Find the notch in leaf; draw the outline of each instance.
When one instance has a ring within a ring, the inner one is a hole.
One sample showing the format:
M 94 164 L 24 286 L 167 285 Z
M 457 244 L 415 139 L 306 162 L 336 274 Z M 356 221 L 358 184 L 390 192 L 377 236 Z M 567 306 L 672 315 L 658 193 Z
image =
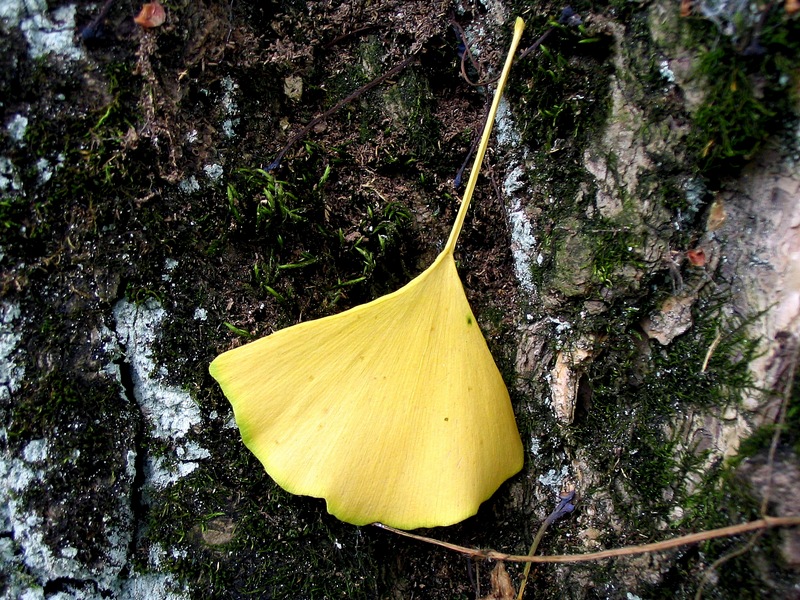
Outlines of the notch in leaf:
M 358 525 L 379 522 L 403 529 L 449 525 L 473 515 L 507 478 L 521 470 L 524 455 L 507 390 L 472 313 L 456 269 L 453 252 L 475 186 L 501 96 L 525 24 L 517 18 L 513 40 L 496 91 L 461 206 L 445 248 L 430 267 L 398 291 L 339 314 L 284 329 L 216 357 L 209 369 L 230 401 L 245 445 L 256 455 L 276 482 L 291 493 L 325 498 L 329 512 L 344 521 Z

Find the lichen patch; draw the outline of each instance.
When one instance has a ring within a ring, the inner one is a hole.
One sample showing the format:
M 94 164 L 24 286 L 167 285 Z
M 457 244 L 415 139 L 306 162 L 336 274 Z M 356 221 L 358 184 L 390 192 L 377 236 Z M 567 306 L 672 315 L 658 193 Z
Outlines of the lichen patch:
M 190 394 L 177 386 L 169 384 L 166 370 L 157 364 L 154 357 L 154 346 L 159 343 L 160 326 L 167 313 L 155 299 L 150 299 L 141 306 L 121 299 L 115 306 L 113 312 L 116 323 L 117 339 L 124 350 L 126 361 L 130 366 L 134 397 L 146 421 L 149 435 L 162 442 L 169 442 L 171 449 L 165 455 L 148 456 L 146 470 L 147 483 L 156 489 L 163 489 L 198 468 L 198 461 L 210 457 L 209 451 L 186 438 L 191 429 L 201 424 L 202 416 L 198 406 Z
M 167 312 L 154 300 L 150 299 L 142 306 L 123 300 L 116 304 L 113 311 L 116 324 L 116 330 L 119 342 L 125 349 L 126 361 L 131 365 L 135 397 L 148 423 L 152 436 L 162 441 L 174 441 L 183 439 L 192 427 L 201 423 L 202 417 L 198 407 L 190 395 L 179 387 L 166 383 L 166 373 L 157 365 L 153 356 L 154 345 L 158 343 L 159 327 Z
M 13 393 L 18 389 L 25 374 L 25 368 L 15 355 L 21 336 L 20 329 L 14 325 L 20 316 L 20 309 L 18 305 L 4 301 L 0 303 L 0 400 L 8 400 Z
M 29 17 L 20 21 L 19 26 L 26 38 L 32 57 L 39 58 L 51 54 L 69 60 L 76 60 L 84 57 L 82 49 L 74 44 L 73 39 L 75 28 L 76 5 L 64 5 L 54 10 L 51 15 L 46 14 L 46 9 L 33 14 Z

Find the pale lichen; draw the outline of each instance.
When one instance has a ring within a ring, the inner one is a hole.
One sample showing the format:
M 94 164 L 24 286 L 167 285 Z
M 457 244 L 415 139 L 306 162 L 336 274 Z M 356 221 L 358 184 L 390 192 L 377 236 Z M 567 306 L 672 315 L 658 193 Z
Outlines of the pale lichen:
M 190 430 L 202 422 L 202 415 L 192 396 L 179 387 L 168 383 L 167 371 L 156 363 L 154 356 L 154 346 L 158 343 L 161 324 L 166 315 L 166 310 L 152 297 L 142 306 L 123 300 L 114 306 L 114 315 L 118 340 L 124 350 L 125 360 L 130 366 L 134 397 L 146 421 L 149 435 L 157 440 L 168 443 L 173 450 L 161 456 L 149 457 L 147 468 L 148 483 L 157 489 L 162 489 L 196 469 L 199 461 L 209 456 L 208 451 L 186 438 Z
M 20 309 L 18 305 L 7 302 L 0 302 L 0 400 L 8 400 L 13 393 L 17 390 L 25 374 L 25 369 L 17 355 L 17 348 L 22 335 L 16 324 L 20 316 Z

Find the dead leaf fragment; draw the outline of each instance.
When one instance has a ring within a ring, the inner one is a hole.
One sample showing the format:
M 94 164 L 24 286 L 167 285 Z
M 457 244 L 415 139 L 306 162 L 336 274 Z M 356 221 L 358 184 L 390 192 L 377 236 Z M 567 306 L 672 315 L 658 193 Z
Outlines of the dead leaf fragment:
M 696 299 L 695 295 L 691 294 L 686 296 L 673 296 L 666 299 L 658 311 L 643 321 L 641 325 L 648 338 L 655 339 L 663 345 L 668 345 L 676 337 L 687 331 L 693 325 L 692 313 L 691 309 Z
M 158 27 L 164 23 L 166 18 L 166 14 L 162 5 L 158 2 L 151 2 L 143 5 L 138 15 L 133 19 L 137 24 L 146 29 Z
M 717 230 L 724 224 L 726 217 L 723 200 L 717 198 L 710 207 L 706 227 L 707 231 L 711 232 Z
M 687 258 L 692 265 L 696 267 L 704 267 L 706 263 L 707 258 L 705 252 L 701 247 L 696 249 L 691 249 L 686 252 Z
M 481 598 L 481 600 L 514 600 L 516 597 L 516 591 L 503 562 L 499 561 L 491 573 L 491 590 L 490 594 Z
M 234 521 L 228 517 L 222 517 L 216 518 L 208 522 L 202 532 L 202 538 L 205 543 L 212 546 L 228 544 L 233 538 L 235 527 Z
M 301 99 L 303 91 L 303 81 L 301 77 L 294 75 L 290 75 L 284 79 L 284 92 L 288 98 L 295 101 L 299 101 Z

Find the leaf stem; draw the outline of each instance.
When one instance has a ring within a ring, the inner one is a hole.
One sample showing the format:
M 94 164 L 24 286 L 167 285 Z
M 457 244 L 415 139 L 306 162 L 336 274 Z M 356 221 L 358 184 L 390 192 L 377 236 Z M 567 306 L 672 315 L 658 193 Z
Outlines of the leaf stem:
M 498 81 L 492 104 L 488 114 L 485 126 L 465 190 L 463 198 L 451 232 L 443 252 L 448 252 L 452 254 L 463 225 L 468 207 L 475 189 L 480 170 L 488 145 L 493 125 L 505 85 L 525 26 L 523 20 L 518 17 L 515 23 L 514 35 L 509 50 L 501 75 Z

